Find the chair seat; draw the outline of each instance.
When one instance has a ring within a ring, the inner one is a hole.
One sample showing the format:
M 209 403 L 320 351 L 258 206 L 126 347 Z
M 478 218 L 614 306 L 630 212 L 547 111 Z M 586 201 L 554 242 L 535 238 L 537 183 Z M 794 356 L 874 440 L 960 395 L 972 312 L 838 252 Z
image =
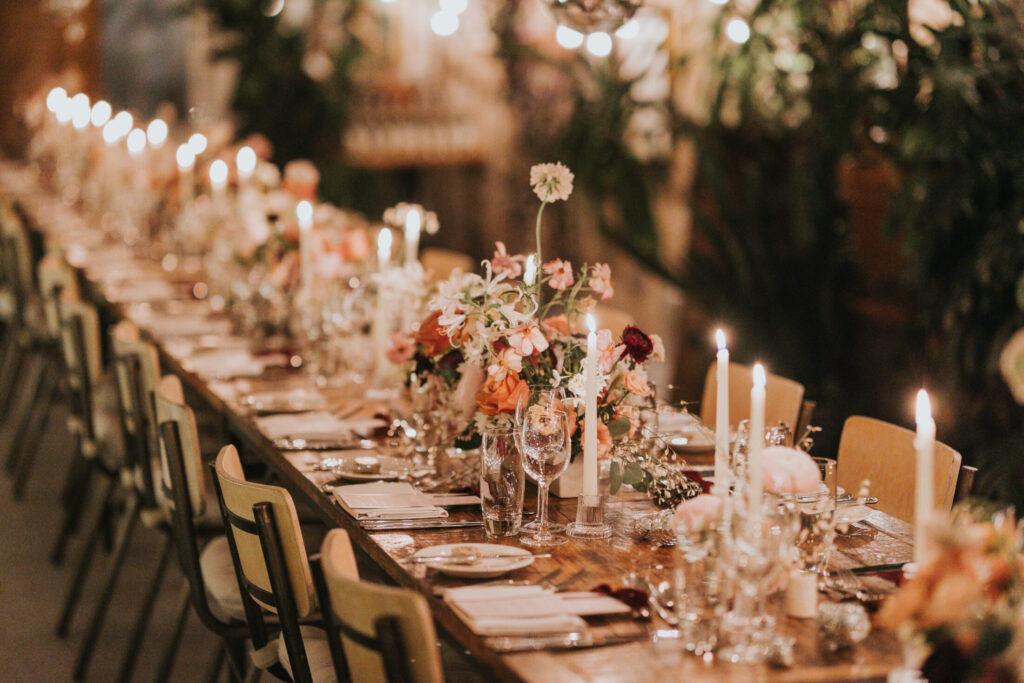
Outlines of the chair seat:
M 204 546 L 200 556 L 200 568 L 204 584 L 211 599 L 211 607 L 220 618 L 242 620 L 246 619 L 241 596 L 231 556 L 228 540 L 226 536 L 222 535 L 214 538 Z
M 326 632 L 322 629 L 311 626 L 301 626 L 300 629 L 312 678 L 315 683 L 336 683 L 337 677 L 332 661 Z M 278 642 L 278 653 L 279 661 L 289 674 L 292 675 L 292 670 L 283 638 L 279 637 Z

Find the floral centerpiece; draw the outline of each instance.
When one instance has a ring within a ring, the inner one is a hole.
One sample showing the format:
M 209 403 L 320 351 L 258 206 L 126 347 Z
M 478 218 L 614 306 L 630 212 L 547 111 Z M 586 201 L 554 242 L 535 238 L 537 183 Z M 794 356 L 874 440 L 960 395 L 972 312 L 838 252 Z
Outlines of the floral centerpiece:
M 992 511 L 979 506 L 957 507 L 950 522 L 932 526 L 934 552 L 883 606 L 878 615 L 878 624 L 898 631 L 906 639 L 923 641 L 930 650 L 921 672 L 931 681 L 1024 681 L 1024 560 L 1021 531 L 1008 511 Z
M 574 456 L 581 451 L 586 343 L 581 327 L 585 315 L 594 311 L 598 301 L 607 302 L 614 292 L 609 265 L 600 263 L 575 267 L 561 258 L 541 261 L 541 220 L 545 206 L 571 196 L 573 175 L 564 165 L 557 163 L 533 166 L 529 182 L 541 202 L 537 217 L 535 255 L 510 254 L 503 242 L 497 242 L 493 258 L 483 261 L 484 274 L 458 273 L 438 283 L 436 292 L 428 302 L 428 314 L 414 336 L 396 335 L 390 356 L 394 362 L 407 363 L 410 372 L 452 393 L 452 406 L 459 430 L 467 438 L 493 427 L 512 426 L 517 399 L 533 385 L 564 386 L 576 405 L 569 405 Z M 663 360 L 662 340 L 631 325 L 620 331 L 597 329 L 598 421 L 598 456 L 607 456 L 614 437 L 636 432 L 640 405 L 651 393 L 645 369 L 650 360 Z

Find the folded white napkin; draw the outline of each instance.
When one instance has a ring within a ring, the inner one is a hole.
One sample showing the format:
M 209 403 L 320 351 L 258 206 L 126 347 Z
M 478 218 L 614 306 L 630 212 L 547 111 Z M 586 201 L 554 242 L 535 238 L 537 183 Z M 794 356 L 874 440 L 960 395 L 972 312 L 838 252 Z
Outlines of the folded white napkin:
M 469 586 L 447 590 L 444 596 L 445 601 L 452 605 L 475 633 L 488 636 L 505 635 L 534 635 L 573 632 L 584 630 L 587 624 L 579 617 L 571 613 L 554 592 L 538 586 Z
M 231 321 L 220 318 L 198 317 L 174 315 L 157 315 L 140 322 L 154 337 L 162 339 L 188 337 L 198 337 L 204 335 L 215 335 L 225 337 L 230 334 L 232 326 Z M 224 344 L 223 346 L 236 346 L 240 344 Z M 193 349 L 197 346 L 193 342 Z
M 184 359 L 183 364 L 187 370 L 208 378 L 225 379 L 239 377 L 255 377 L 263 374 L 266 364 L 247 351 L 235 349 L 226 349 L 206 352 Z
M 433 499 L 420 491 L 407 482 L 374 482 L 370 483 L 334 487 L 333 492 L 341 507 L 358 519 L 419 519 L 442 518 L 449 516 L 446 510 L 433 504 Z
M 111 301 L 128 303 L 133 302 L 172 299 L 178 295 L 178 291 L 166 281 L 158 280 L 136 282 L 131 284 L 108 288 L 106 294 Z
M 659 431 L 663 433 L 674 433 L 698 430 L 701 424 L 699 419 L 693 413 L 662 409 L 658 413 L 658 423 Z
M 354 433 L 363 436 L 370 434 L 376 429 L 386 425 L 382 420 L 375 418 L 349 419 L 340 419 L 329 413 L 317 411 L 306 413 L 262 416 L 256 420 L 261 430 L 271 439 L 289 437 L 310 440 L 325 440 L 334 439 Z

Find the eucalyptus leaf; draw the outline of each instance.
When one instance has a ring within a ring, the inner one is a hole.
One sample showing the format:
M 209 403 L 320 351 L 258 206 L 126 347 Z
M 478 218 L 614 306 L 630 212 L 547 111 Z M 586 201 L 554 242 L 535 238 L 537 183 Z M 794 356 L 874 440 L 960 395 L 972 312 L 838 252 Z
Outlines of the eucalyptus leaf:
M 621 417 L 611 421 L 608 425 L 609 434 L 614 438 L 628 434 L 631 424 L 629 418 L 625 417 Z
M 623 476 L 622 469 L 619 462 L 613 460 L 610 465 L 609 476 L 610 474 L 610 494 L 615 495 L 619 490 L 623 482 Z

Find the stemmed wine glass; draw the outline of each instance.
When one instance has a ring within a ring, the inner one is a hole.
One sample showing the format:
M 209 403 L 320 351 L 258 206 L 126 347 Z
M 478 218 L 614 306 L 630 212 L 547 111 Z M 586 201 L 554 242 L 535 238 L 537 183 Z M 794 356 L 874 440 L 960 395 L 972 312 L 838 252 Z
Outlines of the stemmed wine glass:
M 529 388 L 529 393 L 520 392 L 516 410 L 516 427 L 525 470 L 536 480 L 538 487 L 538 509 L 536 523 L 523 528 L 534 533 L 520 538 L 521 542 L 531 546 L 551 546 L 566 543 L 567 537 L 554 535 L 555 530 L 547 518 L 548 491 L 550 484 L 564 472 L 570 461 L 570 438 L 565 391 L 562 387 L 535 386 Z

